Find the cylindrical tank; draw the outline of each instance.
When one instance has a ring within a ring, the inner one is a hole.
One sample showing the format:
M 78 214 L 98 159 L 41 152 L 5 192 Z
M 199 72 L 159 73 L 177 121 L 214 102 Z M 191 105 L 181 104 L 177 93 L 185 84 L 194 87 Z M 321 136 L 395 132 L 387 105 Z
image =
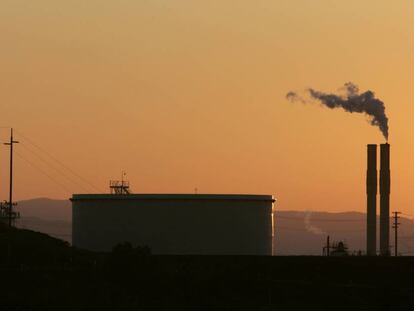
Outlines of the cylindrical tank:
M 191 194 L 140 194 L 122 195 L 93 194 L 89 195 L 72 195 L 72 225 L 73 245 L 80 248 L 98 251 L 110 251 L 117 243 L 128 242 L 135 246 L 149 246 L 154 254 L 200 254 L 223 255 L 272 255 L 273 223 L 273 213 L 274 197 L 269 195 L 213 195 Z

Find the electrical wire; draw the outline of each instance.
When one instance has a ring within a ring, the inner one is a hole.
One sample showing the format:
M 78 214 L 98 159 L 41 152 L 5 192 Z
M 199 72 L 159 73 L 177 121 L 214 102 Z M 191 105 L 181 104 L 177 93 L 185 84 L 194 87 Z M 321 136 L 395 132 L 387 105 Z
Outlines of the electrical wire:
M 71 193 L 72 193 L 68 188 L 51 176 L 36 165 L 32 162 L 28 160 L 19 153 L 15 151 L 14 151 L 16 155 L 27 163 L 31 166 L 36 169 L 42 173 L 55 183 L 55 184 L 59 186 L 64 190 L 70 194 Z
M 40 155 L 28 148 L 25 144 L 21 144 L 21 146 L 25 148 L 28 151 L 35 156 L 42 162 L 46 165 L 54 170 L 59 174 L 64 177 L 70 182 L 83 189 L 84 190 L 89 191 L 88 188 L 87 188 L 70 177 L 62 170 L 56 167 L 45 159 Z
M 77 173 L 72 169 L 63 163 L 58 159 L 30 139 L 19 130 L 15 130 L 16 134 L 17 133 L 25 140 L 30 144 L 45 154 L 51 159 L 65 169 L 84 183 L 87 184 L 94 189 L 99 192 L 103 192 L 102 191 L 90 182 L 83 177 Z

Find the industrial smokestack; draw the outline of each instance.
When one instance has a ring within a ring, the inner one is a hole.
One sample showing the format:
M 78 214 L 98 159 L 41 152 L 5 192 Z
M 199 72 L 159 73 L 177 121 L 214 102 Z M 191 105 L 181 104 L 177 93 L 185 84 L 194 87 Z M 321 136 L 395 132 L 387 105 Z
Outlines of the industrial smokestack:
M 367 220 L 366 251 L 368 256 L 376 256 L 376 210 L 377 182 L 377 145 L 373 144 L 369 144 L 367 147 L 367 173 L 366 182 L 367 204 Z
M 390 189 L 390 146 L 387 142 L 386 144 L 381 144 L 380 149 L 380 209 L 380 254 L 383 256 L 387 256 L 390 254 L 389 247 L 389 211 Z

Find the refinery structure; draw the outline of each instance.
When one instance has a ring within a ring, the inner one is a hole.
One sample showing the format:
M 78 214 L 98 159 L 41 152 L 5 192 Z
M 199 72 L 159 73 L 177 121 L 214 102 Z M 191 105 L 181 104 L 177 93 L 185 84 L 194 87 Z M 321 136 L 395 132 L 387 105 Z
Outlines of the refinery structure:
M 128 242 L 135 246 L 149 246 L 154 254 L 162 254 L 179 255 L 183 254 L 206 255 L 274 255 L 274 237 L 275 233 L 274 206 L 275 198 L 271 195 L 206 194 L 132 194 L 129 188 L 129 182 L 123 181 L 110 181 L 110 194 L 74 194 L 71 199 L 72 203 L 72 242 L 75 247 L 96 251 L 109 251 L 119 243 Z M 379 161 L 377 159 L 377 144 L 367 144 L 367 169 L 366 182 L 367 204 L 366 227 L 366 255 L 371 256 L 390 256 L 389 234 L 390 236 L 390 144 L 380 144 Z M 377 195 L 379 191 L 379 244 L 377 246 Z M 330 255 L 328 242 L 328 256 Z M 377 168 L 379 162 L 379 173 Z
M 191 194 L 133 194 L 118 188 L 110 194 L 74 194 L 71 199 L 72 203 L 72 227 L 73 245 L 80 248 L 97 251 L 109 251 L 118 243 L 128 242 L 135 246 L 149 246 L 154 254 L 232 255 L 273 255 L 274 222 L 273 217 L 275 199 L 271 195 Z M 111 185 L 121 186 L 116 182 L 111 182 Z

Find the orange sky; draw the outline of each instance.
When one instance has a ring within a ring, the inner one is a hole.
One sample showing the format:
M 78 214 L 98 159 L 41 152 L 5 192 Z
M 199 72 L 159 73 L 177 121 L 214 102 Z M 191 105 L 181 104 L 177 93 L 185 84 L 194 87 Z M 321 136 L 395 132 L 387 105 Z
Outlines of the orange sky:
M 106 191 L 109 180 L 119 178 L 121 170 L 126 170 L 135 192 L 193 192 L 195 188 L 204 193 L 262 193 L 276 195 L 279 209 L 342 211 L 365 211 L 365 178 L 366 144 L 384 142 L 379 130 L 370 126 L 365 116 L 324 109 L 316 105 L 291 104 L 284 99 L 288 91 L 312 87 L 326 91 L 335 91 L 349 80 L 358 84 L 362 90 L 371 89 L 385 102 L 390 122 L 390 141 L 392 149 L 392 209 L 414 214 L 414 200 L 412 196 L 414 143 L 412 138 L 414 107 L 410 101 L 413 83 L 414 53 L 414 3 L 408 0 L 344 1 L 325 0 L 303 1 L 248 0 L 232 1 L 157 0 L 147 1 L 72 0 L 68 1 L 42 0 L 2 0 L 0 4 L 0 84 L 1 126 L 12 126 L 97 187 Z M 40 152 L 16 134 L 23 144 L 16 146 L 16 199 L 39 197 L 68 198 L 72 192 L 88 192 L 72 180 L 78 178 L 68 173 L 70 181 L 28 150 Z M 8 159 L 7 146 L 0 147 L 0 198 L 6 200 Z M 32 162 L 59 184 L 28 164 L 21 157 Z M 7 131 L 0 128 L 0 139 L 6 140 Z

